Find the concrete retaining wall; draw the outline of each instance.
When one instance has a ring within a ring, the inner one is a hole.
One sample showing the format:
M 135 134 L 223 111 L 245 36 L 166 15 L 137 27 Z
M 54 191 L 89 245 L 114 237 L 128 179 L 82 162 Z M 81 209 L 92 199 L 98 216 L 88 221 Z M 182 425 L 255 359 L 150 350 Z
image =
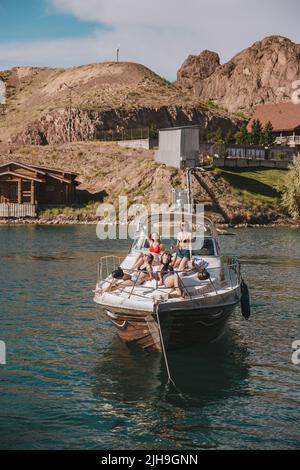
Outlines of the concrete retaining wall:
M 132 148 L 137 149 L 146 149 L 148 150 L 152 148 L 156 145 L 157 141 L 154 140 L 156 139 L 138 139 L 134 140 L 129 140 L 115 141 L 115 143 L 122 147 Z
M 271 160 L 255 160 L 239 158 L 234 159 L 232 158 L 214 158 L 213 162 L 216 167 L 237 168 L 255 168 L 259 167 L 264 168 L 270 168 L 287 169 L 290 163 L 289 161 Z

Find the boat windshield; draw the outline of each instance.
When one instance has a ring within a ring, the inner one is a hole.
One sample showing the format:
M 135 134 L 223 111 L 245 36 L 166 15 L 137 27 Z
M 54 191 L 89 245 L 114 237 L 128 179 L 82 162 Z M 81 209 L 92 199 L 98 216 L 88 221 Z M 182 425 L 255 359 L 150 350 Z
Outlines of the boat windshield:
M 192 240 L 192 250 L 193 256 L 218 256 L 218 251 L 217 246 L 215 240 L 211 237 L 194 237 Z M 144 252 L 148 252 L 150 246 L 147 237 L 143 236 L 135 239 L 133 242 L 131 249 L 131 253 Z M 176 241 L 171 238 L 162 238 L 161 242 L 164 247 L 166 251 L 174 252 L 175 250 Z

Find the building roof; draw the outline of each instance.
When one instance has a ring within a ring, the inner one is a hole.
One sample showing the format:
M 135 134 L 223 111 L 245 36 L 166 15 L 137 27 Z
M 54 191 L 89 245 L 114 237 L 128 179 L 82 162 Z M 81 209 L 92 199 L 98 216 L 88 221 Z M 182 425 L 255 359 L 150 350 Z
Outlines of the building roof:
M 74 176 L 77 176 L 77 174 L 73 172 L 61 170 L 56 169 L 52 168 L 41 167 L 33 165 L 28 165 L 20 162 L 14 161 L 10 161 L 0 164 L 0 176 L 10 173 L 20 177 L 24 179 L 34 179 L 40 182 L 45 182 L 45 176 L 70 184 L 74 181 Z M 43 179 L 40 179 L 36 176 L 39 175 Z M 70 175 L 70 179 L 65 176 Z M 33 174 L 27 174 L 31 172 Z M 77 184 L 77 182 L 74 183 Z
M 15 161 L 10 161 L 0 164 L 0 170 L 1 172 L 1 168 L 8 166 L 14 165 L 28 170 L 32 170 L 35 169 L 37 173 L 39 173 L 45 175 L 45 172 L 40 170 L 36 167 L 30 166 L 32 165 L 27 165 L 23 163 Z
M 175 131 L 189 129 L 199 129 L 202 127 L 199 125 L 191 125 L 187 126 L 183 126 L 175 127 L 165 128 L 159 129 L 160 132 L 167 131 Z
M 257 119 L 263 124 L 261 125 L 265 125 L 270 121 L 272 124 L 275 132 L 286 131 L 292 131 L 299 127 L 300 127 L 300 104 L 294 104 L 291 102 L 286 103 L 274 104 L 269 104 L 257 106 L 256 110 L 253 117 L 248 124 L 248 131 L 251 131 L 252 122 Z
M 43 183 L 45 180 L 34 177 L 28 175 L 24 175 L 17 172 L 11 171 L 3 171 L 5 172 L 0 172 L 0 177 L 9 175 L 10 176 L 15 176 L 27 180 L 31 180 Z
M 73 175 L 78 176 L 78 173 L 67 170 L 65 170 L 54 168 L 47 167 L 39 165 L 31 165 L 31 167 L 36 169 L 38 170 L 42 170 L 47 171 L 56 172 Z

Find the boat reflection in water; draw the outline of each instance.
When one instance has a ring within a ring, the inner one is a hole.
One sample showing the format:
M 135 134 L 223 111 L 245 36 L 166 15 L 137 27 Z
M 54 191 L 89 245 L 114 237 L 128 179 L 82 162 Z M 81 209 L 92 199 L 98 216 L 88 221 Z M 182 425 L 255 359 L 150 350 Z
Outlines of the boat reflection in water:
M 168 360 L 172 378 L 180 392 L 178 394 L 175 389 L 166 394 L 166 387 L 167 377 L 164 360 L 162 354 L 151 354 L 144 352 L 135 345 L 125 345 L 117 337 L 113 337 L 109 348 L 99 359 L 98 364 L 95 370 L 96 380 L 93 392 L 96 398 L 107 399 L 112 405 L 112 398 L 118 405 L 153 400 L 160 402 L 176 404 L 180 406 L 202 406 L 209 402 L 230 396 L 246 394 L 247 390 L 246 380 L 248 376 L 248 352 L 234 331 L 228 330 L 222 340 L 215 344 L 193 347 L 185 350 L 168 352 Z

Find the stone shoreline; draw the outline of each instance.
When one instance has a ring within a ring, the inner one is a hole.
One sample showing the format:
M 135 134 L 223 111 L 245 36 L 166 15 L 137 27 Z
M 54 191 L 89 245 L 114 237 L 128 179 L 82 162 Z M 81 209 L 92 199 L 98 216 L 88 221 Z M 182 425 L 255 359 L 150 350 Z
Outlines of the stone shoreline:
M 10 225 L 14 226 L 21 225 L 60 225 L 64 226 L 71 225 L 97 225 L 100 220 L 92 217 L 86 217 L 82 219 L 72 217 L 68 217 L 64 217 L 48 218 L 38 218 L 32 219 L 28 218 L 20 219 L 0 219 L 0 225 Z M 284 227 L 289 228 L 300 228 L 300 221 L 286 221 L 272 222 L 261 224 L 256 224 L 244 223 L 234 224 L 218 223 L 214 224 L 219 228 L 228 230 L 227 229 L 231 228 L 235 229 L 246 228 L 280 228 Z

